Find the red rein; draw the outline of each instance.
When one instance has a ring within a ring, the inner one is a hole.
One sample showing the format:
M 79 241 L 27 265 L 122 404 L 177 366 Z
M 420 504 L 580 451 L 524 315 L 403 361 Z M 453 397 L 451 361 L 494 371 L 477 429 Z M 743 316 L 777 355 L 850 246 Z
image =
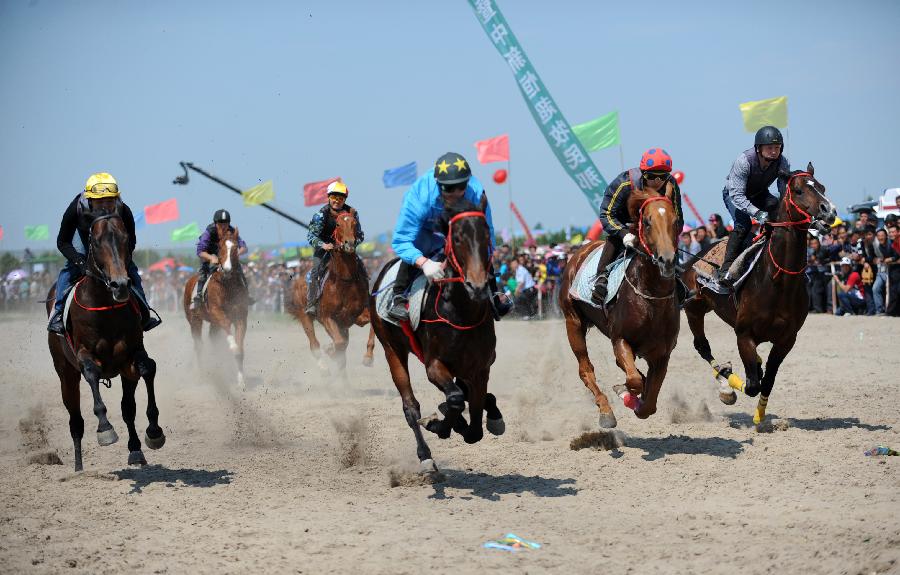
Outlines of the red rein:
M 81 309 L 88 311 L 108 311 L 108 310 L 121 308 L 130 304 L 134 307 L 135 311 L 138 311 L 130 296 L 128 301 L 108 306 L 92 307 L 83 306 L 78 300 L 77 295 L 77 288 L 87 277 L 80 279 L 73 288 L 74 291 L 73 300 Z
M 767 222 L 767 225 L 773 227 L 798 227 L 812 223 L 812 217 L 795 203 L 792 196 L 791 182 L 796 178 L 803 176 L 812 177 L 811 174 L 804 172 L 799 172 L 788 179 L 786 192 L 788 205 L 788 215 L 789 221 L 785 222 Z M 807 267 L 806 263 L 800 270 L 790 270 L 778 264 L 771 250 L 771 238 L 768 242 L 767 250 L 770 259 L 777 270 L 773 276 L 773 279 L 778 277 L 781 272 L 790 275 L 797 275 L 803 273 Z M 800 215 L 805 217 L 801 220 L 790 220 L 791 216 L 791 207 Z

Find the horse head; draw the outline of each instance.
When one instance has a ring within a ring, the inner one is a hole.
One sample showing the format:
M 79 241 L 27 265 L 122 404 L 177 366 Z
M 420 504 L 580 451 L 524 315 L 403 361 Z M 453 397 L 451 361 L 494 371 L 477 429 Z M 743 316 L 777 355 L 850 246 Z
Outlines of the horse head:
M 440 229 L 446 237 L 445 253 L 449 264 L 456 276 L 456 280 L 462 283 L 469 297 L 474 301 L 486 300 L 491 296 L 488 282 L 490 261 L 490 233 L 485 214 L 487 203 L 486 193 L 482 193 L 479 207 L 467 201 L 459 202 L 452 206 L 446 206 L 440 221 Z
M 836 207 L 825 195 L 826 188 L 814 177 L 814 167 L 810 161 L 805 171 L 799 170 L 788 173 L 783 171 L 779 175 L 787 179 L 786 191 L 780 202 L 777 216 L 770 221 L 777 223 L 794 223 L 801 224 L 808 223 L 821 233 L 827 233 L 830 227 L 836 221 L 837 215 Z
M 336 225 L 333 237 L 335 247 L 341 251 L 348 253 L 354 253 L 356 245 L 356 229 L 357 225 L 356 210 L 351 208 L 349 211 L 339 213 L 335 219 Z
M 641 248 L 659 268 L 663 277 L 671 278 L 675 272 L 677 237 L 680 230 L 676 230 L 677 215 L 673 203 L 674 185 L 668 181 L 664 194 L 644 191 L 633 193 L 628 201 L 628 209 L 633 222 L 631 231 L 638 237 Z
M 102 213 L 93 220 L 90 229 L 90 233 L 88 261 L 88 273 L 103 282 L 111 293 L 114 300 L 118 302 L 123 302 L 128 300 L 130 296 L 129 292 L 130 282 L 127 269 L 130 257 L 129 252 L 129 236 L 121 216 L 117 213 Z
M 239 249 L 239 232 L 237 228 L 229 229 L 219 238 L 218 253 L 218 257 L 222 273 L 227 277 L 235 270 L 240 270 L 240 263 L 238 251 Z

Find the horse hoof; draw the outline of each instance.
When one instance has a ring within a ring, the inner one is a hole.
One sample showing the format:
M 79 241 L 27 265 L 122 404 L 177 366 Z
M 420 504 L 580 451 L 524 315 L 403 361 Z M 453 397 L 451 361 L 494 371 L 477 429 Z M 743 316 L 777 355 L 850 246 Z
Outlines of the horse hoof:
M 727 393 L 723 392 L 719 392 L 719 397 L 721 402 L 727 405 L 732 405 L 736 403 L 737 399 L 737 394 L 733 391 Z
M 420 473 L 427 475 L 439 472 L 433 460 L 434 459 L 426 459 L 421 461 L 420 462 Z
M 147 462 L 141 450 L 138 450 L 129 452 L 128 461 L 128 465 L 139 465 L 143 466 L 147 464 Z
M 118 436 L 114 429 L 111 426 L 108 430 L 102 431 L 97 431 L 97 438 L 99 446 L 106 446 L 114 444 L 118 441 Z
M 162 432 L 158 438 L 152 438 L 149 434 L 145 433 L 144 443 L 149 449 L 157 450 L 163 447 L 166 441 L 166 436 Z
M 617 427 L 617 421 L 615 415 L 612 412 L 608 413 L 599 413 L 599 427 L 609 429 Z
M 496 436 L 500 436 L 504 434 L 506 428 L 504 420 L 502 418 L 496 419 L 486 418 L 486 427 L 489 433 Z
M 362 365 L 368 367 L 372 367 L 374 364 L 374 357 L 369 357 L 367 356 L 363 358 Z

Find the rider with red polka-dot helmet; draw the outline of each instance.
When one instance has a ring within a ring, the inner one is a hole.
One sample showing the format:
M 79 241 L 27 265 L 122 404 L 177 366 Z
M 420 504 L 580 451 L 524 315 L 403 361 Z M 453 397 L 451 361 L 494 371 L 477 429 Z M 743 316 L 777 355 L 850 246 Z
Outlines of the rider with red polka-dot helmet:
M 676 181 L 671 175 L 673 164 L 671 156 L 663 148 L 655 147 L 644 152 L 638 168 L 633 168 L 621 173 L 610 183 L 605 192 L 599 218 L 607 235 L 607 239 L 598 265 L 596 279 L 592 296 L 594 303 L 602 306 L 607 294 L 607 267 L 621 252 L 624 247 L 633 247 L 637 238 L 629 230 L 629 226 L 632 222 L 627 208 L 629 196 L 635 190 L 662 191 L 667 183 L 671 183 L 674 189 L 672 201 L 676 211 L 677 228 L 680 232 L 683 225 L 680 190 Z

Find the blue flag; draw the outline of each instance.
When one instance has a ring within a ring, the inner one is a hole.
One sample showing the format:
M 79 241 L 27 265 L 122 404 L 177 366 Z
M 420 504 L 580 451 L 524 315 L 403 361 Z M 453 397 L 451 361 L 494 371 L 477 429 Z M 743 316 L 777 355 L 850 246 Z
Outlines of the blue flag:
M 383 177 L 384 186 L 387 188 L 411 185 L 417 180 L 417 166 L 416 161 L 396 168 L 385 170 Z

